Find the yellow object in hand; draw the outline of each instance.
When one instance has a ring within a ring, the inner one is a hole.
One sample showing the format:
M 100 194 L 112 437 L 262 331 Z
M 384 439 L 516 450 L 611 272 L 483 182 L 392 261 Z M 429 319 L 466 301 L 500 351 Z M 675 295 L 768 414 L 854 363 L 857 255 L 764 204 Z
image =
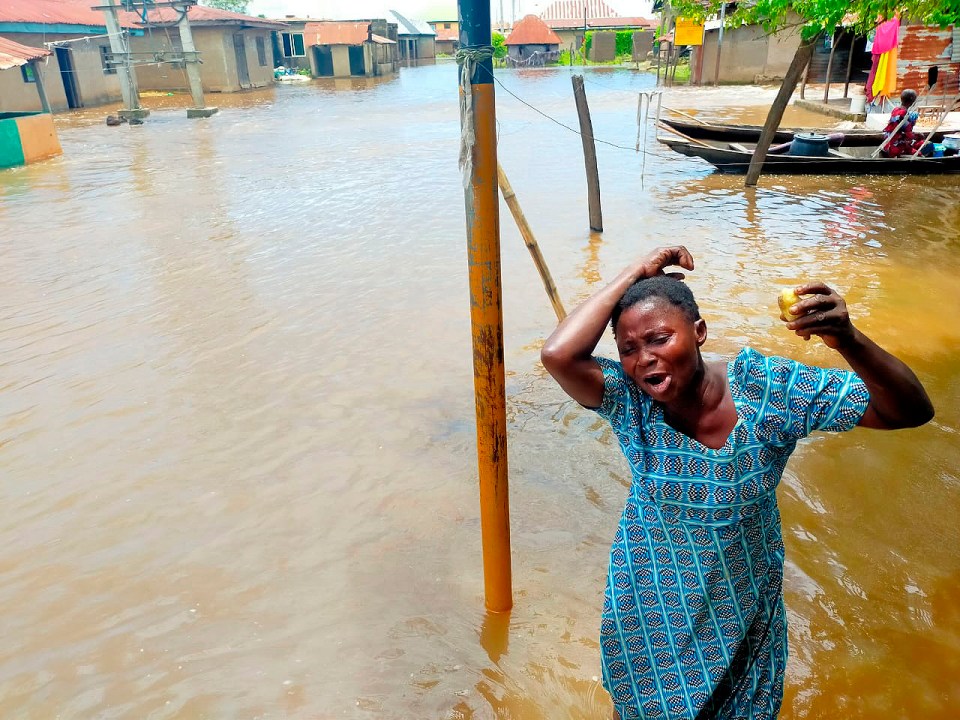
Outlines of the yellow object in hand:
M 794 321 L 798 319 L 803 315 L 797 314 L 792 314 L 788 309 L 797 303 L 802 299 L 790 288 L 781 290 L 778 299 L 778 304 L 781 311 L 780 319 L 786 322 Z

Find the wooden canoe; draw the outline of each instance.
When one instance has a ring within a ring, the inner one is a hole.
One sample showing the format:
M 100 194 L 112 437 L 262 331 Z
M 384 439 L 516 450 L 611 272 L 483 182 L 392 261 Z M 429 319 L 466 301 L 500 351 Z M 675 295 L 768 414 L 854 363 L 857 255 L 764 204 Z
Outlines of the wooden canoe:
M 798 156 L 783 154 L 767 155 L 761 170 L 765 174 L 796 174 L 801 175 L 846 174 L 850 175 L 867 174 L 915 175 L 960 173 L 960 155 L 937 158 L 870 158 L 873 147 L 845 147 L 839 150 L 831 149 L 826 156 Z M 658 139 L 674 151 L 687 156 L 700 158 L 715 166 L 721 173 L 746 174 L 752 157 L 753 148 L 737 143 L 728 143 L 720 141 L 694 141 L 666 136 Z
M 754 125 L 740 125 L 701 123 L 662 118 L 660 122 L 690 138 L 712 141 L 721 141 L 743 143 L 754 143 L 758 142 L 762 127 Z M 885 138 L 881 131 L 861 129 L 843 130 L 838 129 L 780 128 L 775 132 L 774 143 L 791 142 L 796 132 L 827 134 L 842 132 L 845 136 L 842 147 L 879 146 Z M 945 129 L 934 134 L 930 141 L 936 143 L 942 142 L 944 135 L 959 134 L 960 130 L 954 129 Z M 916 129 L 918 134 L 927 135 L 922 129 Z

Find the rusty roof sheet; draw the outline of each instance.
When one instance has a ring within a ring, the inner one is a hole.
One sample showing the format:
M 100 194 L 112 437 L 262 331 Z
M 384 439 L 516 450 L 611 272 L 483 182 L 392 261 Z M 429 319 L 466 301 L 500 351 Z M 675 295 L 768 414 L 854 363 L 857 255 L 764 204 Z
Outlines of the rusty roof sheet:
M 202 26 L 229 25 L 240 25 L 246 27 L 257 27 L 267 29 L 282 29 L 288 26 L 282 22 L 260 18 L 207 6 L 196 5 L 189 8 L 188 15 L 191 25 Z M 149 24 L 160 25 L 176 24 L 179 20 L 179 13 L 173 8 L 158 8 L 148 14 Z
M 0 23 L 19 23 L 73 25 L 105 27 L 105 17 L 103 12 L 91 8 L 99 3 L 92 0 L 1 0 L 0 5 Z M 119 12 L 121 25 L 128 28 L 135 27 L 137 16 L 131 13 Z
M 39 59 L 52 54 L 49 50 L 26 46 L 0 36 L 0 70 L 5 70 L 24 65 L 33 60 Z
M 539 17 L 531 14 L 524 17 L 516 24 L 504 43 L 507 45 L 558 45 L 562 43 L 561 38 Z
M 319 22 L 307 22 L 304 28 L 304 38 L 307 45 L 360 45 L 368 40 L 370 23 L 366 22 L 332 21 L 323 21 Z

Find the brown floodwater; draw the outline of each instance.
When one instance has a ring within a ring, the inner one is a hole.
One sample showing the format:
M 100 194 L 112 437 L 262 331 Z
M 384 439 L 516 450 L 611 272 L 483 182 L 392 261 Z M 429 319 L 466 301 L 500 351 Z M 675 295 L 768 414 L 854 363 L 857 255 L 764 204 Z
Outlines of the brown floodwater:
M 630 479 L 608 426 L 564 396 L 539 365 L 537 350 L 556 322 L 525 247 L 504 209 L 502 231 L 515 608 L 509 616 L 486 615 L 483 607 L 463 199 L 456 162 L 459 136 L 455 66 L 413 67 L 383 81 L 318 82 L 210 100 L 223 110 L 209 121 L 187 121 L 183 96 L 144 98 L 154 113 L 142 127 L 105 127 L 103 108 L 57 117 L 63 157 L 0 174 L 0 503 L 0 717 L 23 718 L 607 718 L 611 707 L 599 683 L 598 625 L 608 549 Z M 956 274 L 960 256 L 960 184 L 950 177 L 765 177 L 754 193 L 698 160 L 671 154 L 646 133 L 647 159 L 636 153 L 636 91 L 653 86 L 653 76 L 622 69 L 586 71 L 596 135 L 626 149 L 599 145 L 605 233 L 589 233 L 580 138 L 498 89 L 500 155 L 568 308 L 657 244 L 684 242 L 699 261 L 689 279 L 709 323 L 711 357 L 731 357 L 742 344 L 816 363 L 839 362 L 823 345 L 796 340 L 777 321 L 776 290 L 805 278 L 821 278 L 846 292 L 857 325 L 916 369 L 938 407 L 935 422 L 893 435 L 864 430 L 812 439 L 798 448 L 779 489 L 786 544 L 790 655 L 783 718 L 953 718 L 960 703 L 960 315 Z M 670 90 L 664 103 L 705 117 L 760 122 L 775 91 L 755 88 Z M 568 70 L 498 72 L 505 87 L 552 118 L 576 125 Z M 785 122 L 813 125 L 821 118 L 791 109 Z

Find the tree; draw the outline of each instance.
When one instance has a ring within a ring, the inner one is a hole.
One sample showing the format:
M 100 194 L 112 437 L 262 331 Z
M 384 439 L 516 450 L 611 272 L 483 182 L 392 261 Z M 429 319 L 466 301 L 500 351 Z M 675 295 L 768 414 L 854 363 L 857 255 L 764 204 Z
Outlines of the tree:
M 246 14 L 250 0 L 201 0 L 201 4 L 212 7 L 243 14 Z
M 505 43 L 505 37 L 502 33 L 494 32 L 492 34 L 492 46 L 494 49 L 494 57 L 498 59 L 503 59 L 508 53 L 508 49 Z
M 881 22 L 894 17 L 909 18 L 912 23 L 944 25 L 960 23 L 960 0 L 796 0 L 757 0 L 753 3 L 738 3 L 735 10 L 726 14 L 726 25 L 734 27 L 744 24 L 755 24 L 772 33 L 791 27 L 799 26 L 801 30 L 801 41 L 769 112 L 750 165 L 745 182 L 747 186 L 756 185 L 763 162 L 790 98 L 813 54 L 817 42 L 826 34 L 831 34 L 845 19 L 847 29 L 864 35 Z M 672 11 L 681 16 L 702 19 L 719 14 L 719 9 L 726 0 L 671 0 Z

